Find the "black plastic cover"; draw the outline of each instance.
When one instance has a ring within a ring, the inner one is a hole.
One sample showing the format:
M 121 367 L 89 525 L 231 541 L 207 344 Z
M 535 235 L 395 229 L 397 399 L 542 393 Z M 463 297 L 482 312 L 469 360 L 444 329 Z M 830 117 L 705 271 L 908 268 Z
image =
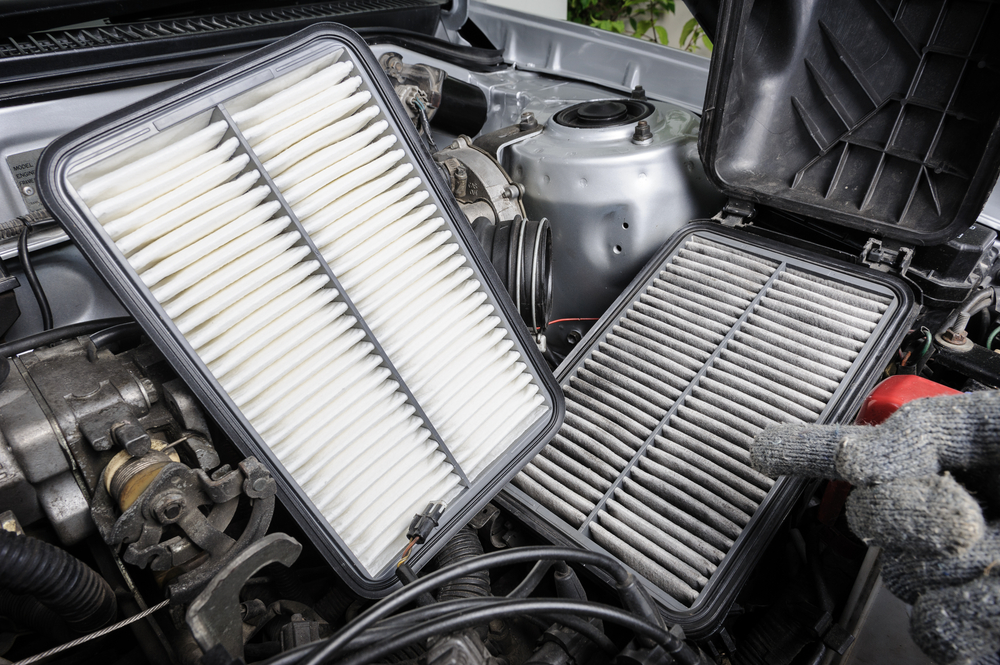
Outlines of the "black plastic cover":
M 952 238 L 974 223 L 997 179 L 1000 142 L 1000 43 L 994 37 L 1000 29 L 1000 11 L 992 3 L 976 0 L 928 3 L 911 0 L 725 0 L 722 5 L 700 139 L 700 152 L 710 178 L 729 195 L 916 245 L 933 244 Z

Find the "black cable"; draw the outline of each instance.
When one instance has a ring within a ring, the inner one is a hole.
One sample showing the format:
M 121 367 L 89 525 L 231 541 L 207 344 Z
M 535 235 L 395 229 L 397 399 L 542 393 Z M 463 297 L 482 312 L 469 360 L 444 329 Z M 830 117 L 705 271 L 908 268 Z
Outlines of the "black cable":
M 9 357 L 71 338 L 83 335 L 89 335 L 108 328 L 133 321 L 130 317 L 115 317 L 72 324 L 49 330 L 0 345 L 0 356 Z
M 404 612 L 384 620 L 357 639 L 351 642 L 351 649 L 355 650 L 397 634 L 401 628 L 407 627 L 437 619 L 442 616 L 491 605 L 505 599 L 501 597 L 476 597 L 437 603 L 433 605 Z M 612 655 L 617 654 L 619 649 L 595 625 L 570 615 L 543 615 L 553 623 L 557 622 L 581 634 L 603 650 Z
M 426 113 L 424 105 L 421 103 L 416 105 L 416 109 L 423 131 L 425 140 L 430 148 L 432 154 L 438 152 L 438 149 L 432 135 L 432 131 L 429 119 Z
M 594 565 L 606 570 L 614 577 L 620 594 L 628 594 L 627 605 L 637 605 L 635 594 L 643 595 L 638 600 L 639 609 L 650 623 L 662 624 L 662 618 L 633 576 L 615 559 L 599 553 L 560 547 L 525 547 L 491 553 L 445 567 L 394 592 L 369 609 L 334 636 L 317 644 L 309 655 L 307 665 L 318 665 L 334 656 L 355 637 L 379 620 L 391 614 L 426 592 L 434 590 L 446 582 L 479 570 L 531 561 L 548 560 L 561 560 Z
M 41 313 L 43 330 L 47 331 L 52 329 L 53 325 L 52 313 L 49 303 L 32 264 L 28 247 L 28 238 L 31 228 L 31 224 L 25 224 L 19 236 L 18 249 L 18 257 L 21 268 L 33 293 Z
M 591 617 L 618 624 L 661 645 L 675 660 L 683 665 L 699 665 L 700 659 L 689 646 L 667 631 L 623 610 L 587 601 L 542 599 L 516 600 L 499 599 L 495 604 L 488 607 L 462 611 L 424 623 L 337 661 L 338 665 L 367 665 L 405 646 L 436 635 L 450 633 L 496 619 L 511 616 L 565 614 Z
M 134 320 L 123 323 L 100 330 L 91 335 L 91 340 L 97 348 L 102 348 L 114 343 L 119 343 L 124 340 L 138 336 L 142 333 L 142 329 Z
M 526 598 L 535 590 L 549 570 L 556 562 L 550 560 L 537 562 L 528 574 L 517 587 L 507 594 L 507 598 Z
M 590 634 L 598 633 L 598 640 L 594 643 L 609 653 L 617 653 L 617 647 L 593 625 L 577 616 L 609 620 L 644 634 L 658 642 L 662 639 L 670 651 L 669 644 L 680 645 L 672 653 L 678 661 L 687 665 L 701 662 L 688 646 L 669 633 L 623 610 L 587 601 L 544 599 L 525 600 L 491 597 L 465 599 L 419 608 L 393 617 L 375 628 L 369 628 L 359 637 L 352 640 L 346 649 L 350 655 L 343 660 L 355 657 L 363 649 L 385 644 L 387 639 L 399 639 L 401 628 L 408 628 L 410 633 L 420 629 L 426 637 L 460 630 L 473 624 L 450 628 L 442 620 L 464 619 L 471 616 L 476 624 L 510 615 L 525 618 L 532 616 L 543 617 L 576 630 L 571 624 L 583 624 L 587 627 L 579 632 L 590 640 Z M 287 651 L 266 661 L 264 665 L 299 665 L 314 645 L 310 644 Z M 409 621 L 401 625 L 391 620 L 413 617 L 419 613 L 424 620 L 415 624 Z M 565 603 L 575 603 L 573 613 L 564 612 Z M 547 602 L 556 604 L 552 611 L 547 610 Z M 615 618 L 608 618 L 608 612 L 613 613 Z M 446 606 L 447 613 L 438 609 Z M 415 641 L 424 637 L 414 637 Z

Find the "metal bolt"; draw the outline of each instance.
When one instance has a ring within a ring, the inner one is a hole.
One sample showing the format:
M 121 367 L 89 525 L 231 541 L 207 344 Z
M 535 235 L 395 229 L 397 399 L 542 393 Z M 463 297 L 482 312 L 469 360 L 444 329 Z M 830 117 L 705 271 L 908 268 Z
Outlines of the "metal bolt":
M 22 191 L 25 196 L 31 196 L 35 194 L 35 191 L 33 187 L 29 185 L 24 185 L 26 186 L 22 187 Z
M 637 85 L 632 91 L 630 95 L 631 99 L 635 100 L 644 101 L 648 98 L 642 85 Z
M 522 192 L 521 187 L 517 183 L 513 184 L 510 184 L 505 187 L 501 194 L 502 198 L 509 200 L 515 200 L 519 198 Z
M 141 377 L 138 382 L 141 390 L 149 406 L 158 401 L 159 396 L 154 383 L 149 378 Z
M 638 122 L 633 133 L 632 142 L 638 145 L 646 145 L 652 142 L 653 137 L 651 129 L 646 121 L 643 120 Z
M 184 496 L 180 492 L 174 491 L 168 491 L 155 499 L 152 507 L 155 515 L 161 523 L 168 524 L 175 522 L 182 514 L 186 504 Z
M 255 492 L 263 492 L 267 488 L 268 480 L 267 478 L 258 478 L 253 481 L 252 487 Z
M 950 344 L 957 345 L 963 345 L 967 339 L 967 335 L 965 330 L 959 331 L 954 331 L 953 329 L 949 328 L 946 332 L 941 335 L 942 340 Z
M 519 129 L 522 131 L 527 131 L 536 128 L 538 124 L 537 120 L 532 112 L 525 112 L 521 114 L 519 125 Z

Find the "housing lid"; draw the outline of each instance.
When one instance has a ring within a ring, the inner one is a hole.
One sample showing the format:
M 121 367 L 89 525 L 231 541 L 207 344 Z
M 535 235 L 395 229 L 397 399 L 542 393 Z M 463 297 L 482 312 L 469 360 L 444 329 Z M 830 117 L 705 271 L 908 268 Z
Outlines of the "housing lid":
M 1000 9 L 980 0 L 921 3 L 905 0 L 723 0 L 714 55 L 712 60 L 699 148 L 708 175 L 728 195 L 917 245 L 937 244 L 957 235 L 974 223 L 997 180 L 1000 142 L 1000 43 L 990 37 L 1000 28 Z

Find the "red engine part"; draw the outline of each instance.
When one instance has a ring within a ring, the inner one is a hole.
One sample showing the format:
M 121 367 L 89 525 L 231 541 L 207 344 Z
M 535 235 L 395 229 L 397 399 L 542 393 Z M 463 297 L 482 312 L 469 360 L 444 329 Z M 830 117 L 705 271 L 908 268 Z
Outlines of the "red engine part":
M 897 375 L 888 378 L 880 383 L 867 397 L 856 420 L 856 424 L 863 425 L 876 425 L 884 421 L 901 406 L 907 402 L 921 398 L 945 395 L 961 394 L 961 392 L 924 378 L 912 375 Z

